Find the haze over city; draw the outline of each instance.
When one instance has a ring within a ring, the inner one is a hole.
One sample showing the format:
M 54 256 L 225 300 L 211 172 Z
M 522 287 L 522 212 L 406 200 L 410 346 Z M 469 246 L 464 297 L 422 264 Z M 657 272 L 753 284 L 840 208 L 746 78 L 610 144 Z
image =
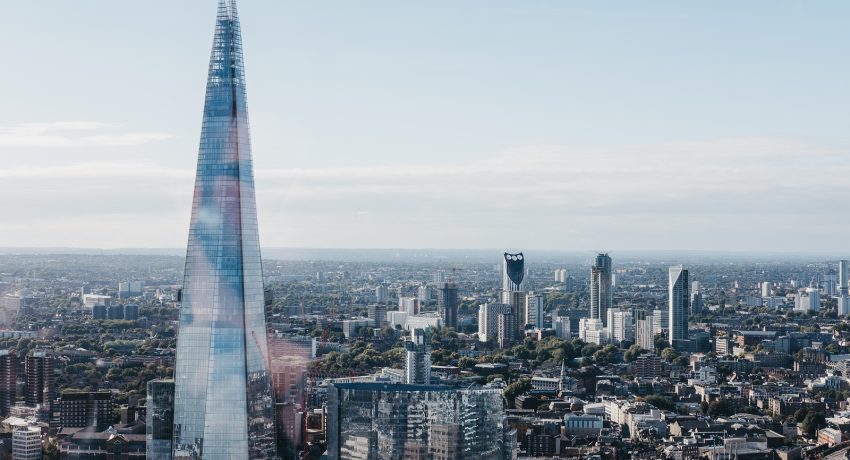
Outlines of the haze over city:
M 528 248 L 562 250 L 850 251 L 845 232 L 850 220 L 841 203 L 850 163 L 847 133 L 850 105 L 846 81 L 850 43 L 844 37 L 850 4 L 819 1 L 817 9 L 801 4 L 765 2 L 695 4 L 618 2 L 602 7 L 563 2 L 432 2 L 416 5 L 389 2 L 304 4 L 248 1 L 243 20 L 261 241 L 265 247 L 368 248 Z M 14 71 L 2 72 L 4 110 L 0 111 L 0 205 L 0 241 L 14 247 L 177 248 L 185 245 L 197 149 L 209 30 L 215 14 L 204 0 L 172 2 L 15 2 L 5 5 L 0 30 Z
M 0 141 L 0 460 L 827 460 L 850 459 L 850 221 L 843 202 L 850 166 L 848 69 L 850 3 L 620 1 L 599 3 L 506 0 L 451 2 L 208 0 L 126 2 L 78 0 L 71 2 L 7 1 L 0 19 L 5 61 Z

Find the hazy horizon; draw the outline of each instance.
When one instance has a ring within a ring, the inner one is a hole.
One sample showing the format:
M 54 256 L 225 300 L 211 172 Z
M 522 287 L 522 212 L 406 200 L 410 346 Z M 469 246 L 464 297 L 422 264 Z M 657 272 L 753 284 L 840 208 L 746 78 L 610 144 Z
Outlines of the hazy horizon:
M 504 252 L 524 252 L 528 265 L 560 263 L 592 263 L 597 251 L 585 250 L 554 250 L 527 248 L 488 249 L 432 248 L 314 248 L 268 247 L 261 249 L 263 258 L 270 260 L 324 261 L 415 262 L 467 261 L 472 262 L 491 262 L 498 265 Z M 816 263 L 834 262 L 847 256 L 825 252 L 700 251 L 655 250 L 637 251 L 623 250 L 609 251 L 614 263 L 639 261 L 666 262 L 671 264 L 701 262 L 723 263 L 744 261 L 754 263 L 798 261 Z M 19 255 L 24 256 L 164 256 L 185 257 L 185 248 L 76 248 L 62 247 L 26 248 L 0 247 L 0 255 L 9 256 Z

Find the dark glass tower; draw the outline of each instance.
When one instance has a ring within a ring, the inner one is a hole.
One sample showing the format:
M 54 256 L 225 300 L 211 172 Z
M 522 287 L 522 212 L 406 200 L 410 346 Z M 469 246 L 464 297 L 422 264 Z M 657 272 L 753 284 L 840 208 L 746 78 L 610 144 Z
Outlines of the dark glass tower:
M 444 327 L 457 328 L 457 312 L 459 304 L 458 290 L 457 285 L 453 282 L 447 282 L 440 285 L 438 292 L 438 308 L 444 322 Z
M 610 325 L 607 324 L 607 314 L 613 303 L 612 276 L 612 262 L 610 256 L 606 253 L 596 255 L 595 262 L 591 269 L 590 300 L 590 318 L 601 320 L 606 327 Z
M 240 30 L 235 0 L 220 0 L 210 61 L 186 259 L 175 372 L 174 459 L 263 459 L 275 457 L 275 430 L 265 322 L 263 282 L 256 215 L 254 183 Z

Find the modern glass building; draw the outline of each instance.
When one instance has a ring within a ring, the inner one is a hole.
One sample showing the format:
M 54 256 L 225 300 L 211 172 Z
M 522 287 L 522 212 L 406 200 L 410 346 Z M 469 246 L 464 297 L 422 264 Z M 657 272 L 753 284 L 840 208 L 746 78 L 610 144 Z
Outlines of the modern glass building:
M 510 254 L 506 252 L 502 255 L 504 256 L 502 274 L 502 279 L 503 303 L 509 303 L 505 293 L 523 291 L 522 283 L 525 275 L 524 258 L 523 253 Z
M 156 379 L 147 382 L 146 407 L 146 460 L 168 460 L 172 459 L 173 413 L 174 381 L 170 379 Z
M 376 383 L 339 383 L 329 386 L 327 421 L 328 449 L 326 453 L 330 460 L 428 459 L 437 460 L 502 460 L 512 458 L 515 444 L 515 434 L 506 427 L 501 387 L 460 388 L 447 386 Z
M 256 213 L 253 171 L 240 29 L 235 0 L 220 0 L 210 61 L 186 259 L 175 372 L 174 429 L 174 459 L 193 459 L 274 458 L 276 454 L 273 402 L 265 321 L 263 283 Z
M 459 300 L 457 284 L 454 281 L 442 283 L 439 287 L 438 292 L 438 310 L 444 322 L 445 327 L 456 328 L 458 327 L 457 311 L 459 307 Z
M 525 325 L 526 314 L 525 295 L 523 291 L 523 282 L 526 272 L 524 261 L 524 256 L 522 252 L 513 254 L 505 252 L 503 261 L 502 272 L 502 288 L 501 297 L 502 303 L 510 306 L 512 316 L 509 321 L 515 326 L 513 334 L 504 335 L 503 339 L 507 342 L 500 341 L 500 344 L 505 343 L 512 343 L 517 339 L 521 339 Z
M 602 320 L 604 326 L 608 327 L 607 320 L 607 313 L 613 303 L 612 276 L 612 261 L 608 254 L 603 253 L 597 255 L 595 262 L 591 269 L 590 300 L 590 318 Z
M 682 265 L 669 267 L 669 280 L 668 295 L 669 299 L 668 303 L 669 307 L 669 337 L 673 346 L 675 341 L 688 339 L 688 327 L 690 304 L 689 273 Z

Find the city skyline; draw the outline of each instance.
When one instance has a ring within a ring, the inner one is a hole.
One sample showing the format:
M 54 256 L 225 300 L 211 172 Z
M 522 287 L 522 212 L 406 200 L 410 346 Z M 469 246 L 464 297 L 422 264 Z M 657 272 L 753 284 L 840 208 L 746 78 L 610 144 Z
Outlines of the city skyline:
M 381 2 L 355 6 L 338 3 L 323 8 L 267 2 L 256 5 L 249 14 L 254 89 L 264 97 L 252 100 L 256 130 L 258 197 L 264 246 L 343 248 L 502 248 L 647 250 L 804 251 L 849 250 L 840 235 L 850 220 L 835 204 L 848 169 L 846 125 L 850 96 L 840 80 L 848 65 L 832 57 L 846 54 L 848 43 L 835 39 L 849 13 L 847 4 L 823 3 L 816 9 L 760 2 L 723 8 L 665 3 L 637 6 L 621 3 L 603 10 L 535 2 L 517 8 L 509 3 L 397 7 Z M 203 27 L 212 20 L 205 0 L 169 5 L 169 16 L 148 5 L 54 4 L 14 3 L 0 28 L 18 43 L 10 56 L 21 68 L 0 78 L 11 91 L 0 119 L 1 195 L 5 197 L 0 237 L 14 246 L 129 247 L 179 247 L 184 239 L 192 176 L 191 155 L 199 101 L 200 59 L 207 49 Z M 493 226 L 489 223 L 507 214 L 523 215 L 538 225 Z M 136 72 L 140 62 L 155 62 L 169 72 Z M 151 26 L 162 32 L 155 37 L 143 33 Z M 788 214 L 806 216 L 805 227 Z

